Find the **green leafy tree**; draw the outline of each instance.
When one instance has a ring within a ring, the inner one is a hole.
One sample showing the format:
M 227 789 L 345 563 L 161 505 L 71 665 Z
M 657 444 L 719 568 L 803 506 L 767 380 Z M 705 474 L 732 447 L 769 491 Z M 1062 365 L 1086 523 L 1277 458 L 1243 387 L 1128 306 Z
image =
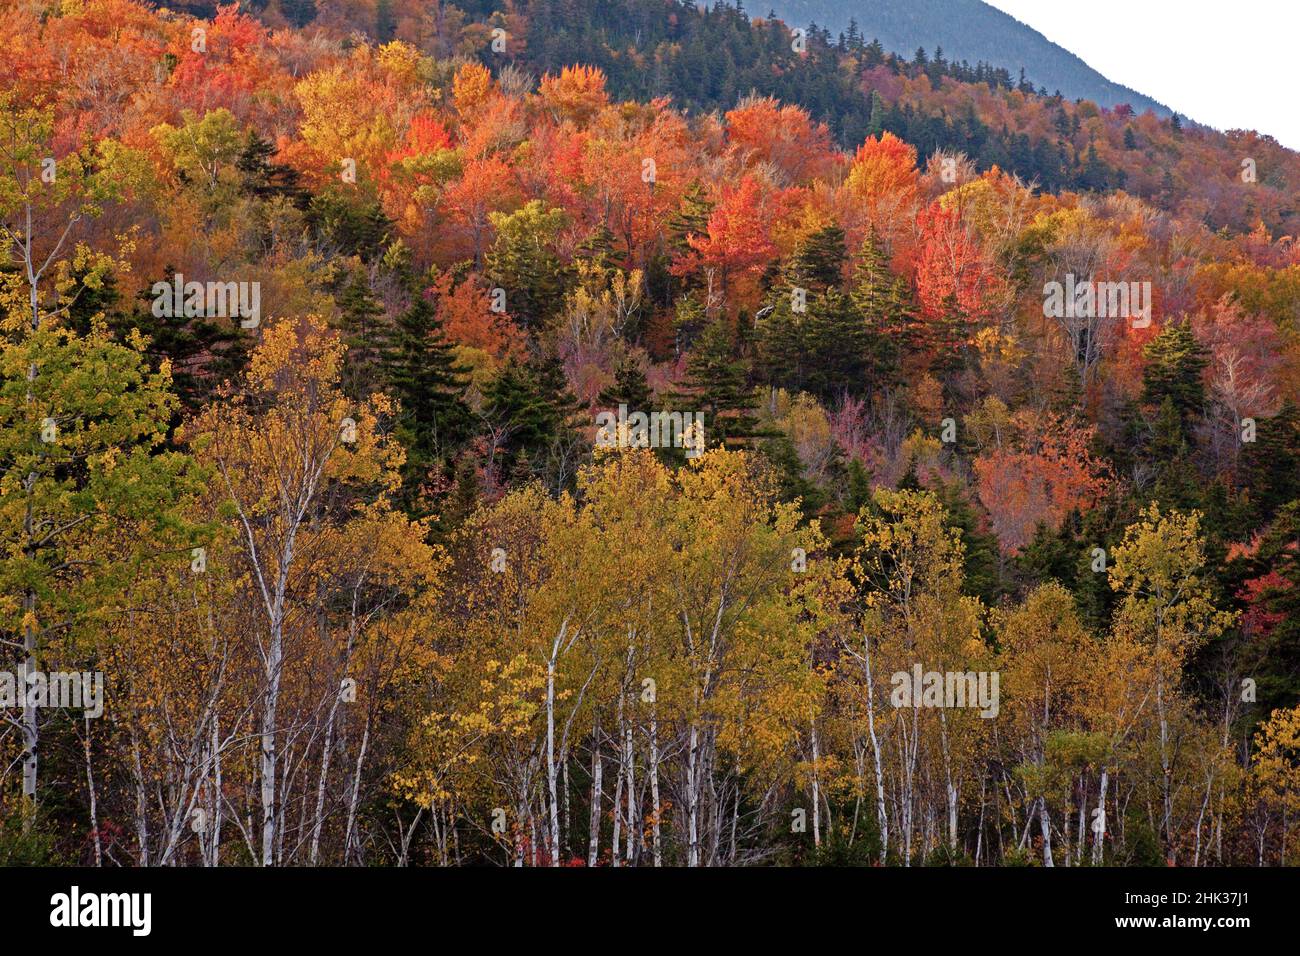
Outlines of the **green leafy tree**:
M 83 336 L 48 322 L 36 331 L 20 331 L 12 320 L 0 349 L 0 539 L 0 629 L 28 672 L 74 665 L 94 653 L 78 641 L 94 640 L 96 618 L 114 612 L 131 569 L 170 550 L 172 559 L 189 563 L 190 541 L 179 515 L 179 501 L 197 486 L 188 456 L 163 449 L 177 405 L 167 368 L 150 370 L 139 335 L 125 344 L 114 341 L 102 324 Z M 39 707 L 22 707 L 23 793 L 30 803 L 37 799 L 40 727 Z
M 561 306 L 567 281 L 566 269 L 553 251 L 554 241 L 567 218 L 561 209 L 548 209 L 541 200 L 533 200 L 513 213 L 490 213 L 489 218 L 496 233 L 496 239 L 486 258 L 486 275 L 490 283 L 505 290 L 508 311 L 526 327 L 535 329 L 542 328 Z

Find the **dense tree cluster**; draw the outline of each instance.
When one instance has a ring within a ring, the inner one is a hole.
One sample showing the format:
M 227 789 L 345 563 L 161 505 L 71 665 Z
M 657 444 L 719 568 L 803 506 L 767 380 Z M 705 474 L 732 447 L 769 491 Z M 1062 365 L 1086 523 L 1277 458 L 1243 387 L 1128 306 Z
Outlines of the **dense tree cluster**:
M 674 3 L 287 3 L 169 12 L 128 0 L 7 4 L 0 32 L 0 673 L 103 673 L 103 715 L 0 695 L 0 860 L 116 865 L 323 864 L 707 865 L 797 863 L 1039 865 L 1294 864 L 1300 767 L 1300 246 L 1286 233 L 1300 158 L 1253 134 L 1224 135 L 1044 95 L 995 71 L 811 33 L 802 52 L 780 22 Z M 620 410 L 696 419 L 686 440 L 641 442 L 625 423 L 603 433 L 597 421 Z M 924 675 L 971 675 L 965 706 Z M 1110 286 L 1054 310 L 1051 287 Z M 1259 177 L 1239 177 L 1244 149 Z

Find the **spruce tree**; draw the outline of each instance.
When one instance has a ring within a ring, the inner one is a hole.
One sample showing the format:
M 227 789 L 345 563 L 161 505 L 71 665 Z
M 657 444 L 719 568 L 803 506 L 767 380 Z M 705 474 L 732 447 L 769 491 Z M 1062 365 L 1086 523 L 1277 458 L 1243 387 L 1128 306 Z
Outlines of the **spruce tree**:
M 615 369 L 615 380 L 598 395 L 598 402 L 603 407 L 615 409 L 621 404 L 626 405 L 629 411 L 648 411 L 653 401 L 653 395 L 640 364 L 630 351 L 624 354 Z
M 515 480 L 525 480 L 536 477 L 551 479 L 559 477 L 554 466 L 575 443 L 578 403 L 567 387 L 562 366 L 557 360 L 541 360 L 526 364 L 511 359 L 488 384 L 484 392 L 484 413 L 498 439 L 499 464 L 502 475 Z
M 519 210 L 508 215 L 494 213 L 491 217 L 498 234 L 486 258 L 485 275 L 490 283 L 505 290 L 508 311 L 524 326 L 534 329 L 542 328 L 561 306 L 568 280 L 567 270 L 551 247 L 565 220 L 565 214 L 560 209 L 546 209 L 541 200 L 532 200 Z
M 899 357 L 919 347 L 919 325 L 912 293 L 907 281 L 890 270 L 883 245 L 874 227 L 860 249 L 856 262 L 850 296 L 869 337 L 870 377 L 881 385 L 891 384 L 897 373 Z
M 1274 418 L 1257 420 L 1255 442 L 1244 444 L 1239 466 L 1239 477 L 1246 487 L 1261 519 L 1268 520 L 1283 506 L 1300 498 L 1300 407 L 1288 400 Z
M 236 168 L 240 175 L 240 190 L 242 194 L 264 200 L 279 198 L 287 199 L 297 208 L 306 209 L 310 198 L 310 193 L 300 185 L 300 174 L 291 166 L 273 163 L 270 158 L 277 152 L 273 144 L 250 131 L 244 146 L 236 162 Z
M 382 307 L 373 296 L 365 270 L 359 268 L 348 271 L 336 300 L 339 313 L 338 323 L 348 350 L 342 381 L 345 393 L 354 398 L 362 398 L 383 385 L 385 357 L 392 352 L 394 341 L 394 326 L 388 320 Z
M 396 432 L 408 452 L 403 471 L 403 504 L 414 513 L 427 513 L 428 507 L 424 487 L 431 471 L 446 464 L 472 432 L 471 415 L 462 398 L 468 370 L 458 363 L 451 344 L 444 337 L 434 304 L 417 289 L 409 306 L 396 320 L 392 342 L 382 359 L 385 385 L 400 404 Z
M 615 253 L 616 236 L 603 221 L 578 247 L 576 257 L 592 265 L 602 277 L 610 275 L 622 267 Z
M 707 232 L 708 222 L 713 210 L 713 203 L 709 200 L 705 186 L 699 179 L 694 179 L 687 187 L 680 202 L 678 209 L 668 220 L 669 246 L 678 252 L 686 252 L 689 248 L 686 240 L 692 235 L 703 235 Z
M 830 224 L 808 235 L 797 244 L 784 271 L 784 277 L 788 286 L 803 288 L 811 292 L 823 293 L 832 288 L 841 286 L 843 265 L 847 256 L 844 231 L 835 224 Z
M 1196 339 L 1188 323 L 1167 324 L 1157 337 L 1145 346 L 1143 353 L 1147 363 L 1144 370 L 1142 399 L 1144 403 L 1159 407 L 1167 398 L 1171 401 L 1185 426 L 1192 417 L 1201 413 L 1206 402 L 1202 373 L 1209 363 L 1205 349 Z
M 745 364 L 734 356 L 731 332 L 723 318 L 716 318 L 707 325 L 692 346 L 688 359 L 685 380 L 686 393 L 675 396 L 679 400 L 694 403 L 705 415 L 706 439 L 712 443 L 715 439 L 719 443 L 744 441 L 754 436 L 753 403 L 747 384 Z
M 180 400 L 183 413 L 192 414 L 212 398 L 214 390 L 224 382 L 236 380 L 246 365 L 252 342 L 251 335 L 229 319 L 173 316 L 156 317 L 152 312 L 152 282 L 141 293 L 135 308 L 123 314 L 109 312 L 109 325 L 118 335 L 125 335 L 135 328 L 149 339 L 146 352 L 155 368 L 165 359 L 171 364 L 172 389 Z M 101 295 L 100 307 L 107 309 L 116 298 L 110 275 L 105 287 L 112 297 L 105 298 Z M 175 268 L 169 265 L 163 272 L 165 282 L 175 275 Z M 78 308 L 74 306 L 70 315 L 71 324 L 77 328 Z M 87 306 L 94 297 L 79 305 Z

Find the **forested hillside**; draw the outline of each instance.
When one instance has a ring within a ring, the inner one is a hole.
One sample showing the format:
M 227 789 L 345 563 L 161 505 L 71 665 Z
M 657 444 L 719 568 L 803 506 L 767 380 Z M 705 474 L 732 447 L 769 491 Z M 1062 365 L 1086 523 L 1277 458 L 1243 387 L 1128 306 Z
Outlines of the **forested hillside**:
M 755 5 L 753 12 L 772 11 L 793 26 L 817 25 L 836 34 L 876 36 L 890 51 L 907 52 L 920 46 L 945 51 L 949 59 L 991 62 L 1014 73 L 1023 69 L 1041 86 L 1072 99 L 1087 99 L 1107 108 L 1125 104 L 1141 112 L 1150 110 L 1167 117 L 1170 110 L 1147 96 L 1107 79 L 1079 58 L 1021 22 L 981 0 L 772 0 L 766 5 Z
M 795 36 L 783 22 L 663 0 L 280 2 L 167 10 L 134 0 L 2 0 L 0 47 L 0 864 L 716 866 L 733 865 L 1295 865 L 1300 764 L 1300 157 L 1257 133 L 1218 134 L 1165 118 L 1045 95 L 1001 68 L 918 55 L 904 62 L 867 37 Z

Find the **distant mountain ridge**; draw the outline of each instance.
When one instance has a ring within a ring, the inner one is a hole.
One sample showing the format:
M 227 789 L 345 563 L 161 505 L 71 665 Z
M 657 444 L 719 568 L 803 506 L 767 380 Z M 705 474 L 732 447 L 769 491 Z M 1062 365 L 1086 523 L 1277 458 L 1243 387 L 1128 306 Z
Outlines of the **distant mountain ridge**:
M 918 47 L 923 47 L 930 56 L 940 47 L 946 60 L 981 61 L 1010 70 L 1014 77 L 1023 66 L 1029 81 L 1053 94 L 1057 90 L 1070 99 L 1087 99 L 1107 108 L 1126 103 L 1139 113 L 1149 108 L 1159 116 L 1169 116 L 1172 110 L 1148 96 L 1106 78 L 1074 54 L 1013 17 L 979 0 L 751 0 L 754 6 L 745 5 L 751 16 L 773 12 L 792 27 L 807 27 L 813 23 L 836 34 L 847 31 L 852 20 L 865 40 L 878 39 L 886 50 L 911 58 Z

